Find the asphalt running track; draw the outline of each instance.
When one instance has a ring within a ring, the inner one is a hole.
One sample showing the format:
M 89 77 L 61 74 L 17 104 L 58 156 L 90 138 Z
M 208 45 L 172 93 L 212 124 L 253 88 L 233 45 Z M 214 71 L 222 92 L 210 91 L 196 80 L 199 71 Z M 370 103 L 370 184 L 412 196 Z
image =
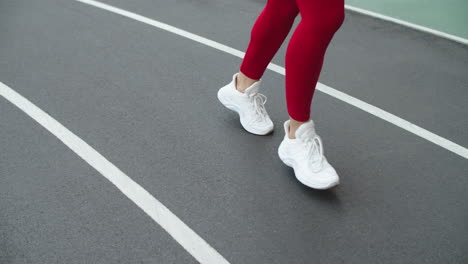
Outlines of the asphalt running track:
M 468 158 L 322 92 L 316 92 L 312 112 L 325 143 L 327 156 L 342 177 L 342 185 L 327 192 L 310 190 L 297 183 L 290 169 L 281 164 L 275 151 L 282 137 L 281 124 L 286 118 L 282 75 L 269 70 L 264 77 L 264 92 L 268 97 L 268 109 L 276 126 L 275 134 L 265 137 L 254 136 L 242 131 L 235 115 L 216 102 L 216 91 L 237 69 L 241 58 L 166 31 L 77 1 L 44 0 L 40 1 L 4 1 L 0 3 L 0 92 L 0 263 L 195 263 L 202 258 L 205 263 L 216 263 L 210 248 L 228 263 L 467 263 L 468 229 Z M 457 43 L 390 23 L 348 12 L 345 24 L 336 36 L 328 52 L 320 82 L 410 122 L 465 149 L 468 145 L 467 91 L 468 47 Z M 106 0 L 109 4 L 176 27 L 239 50 L 245 50 L 251 26 L 264 1 L 129 1 Z M 71 137 L 52 122 L 38 123 L 44 115 L 30 117 L 19 108 L 21 95 L 41 109 L 26 108 L 22 110 L 47 113 L 145 190 L 149 196 L 132 197 L 132 190 L 124 193 L 104 177 L 112 168 L 95 169 L 106 162 L 92 163 L 100 158 L 76 140 L 66 147 L 61 140 Z M 177 233 L 179 225 L 165 220 L 168 212 L 154 215 L 135 205 L 152 197 L 163 204 L 206 244 L 195 242 L 185 232 Z M 285 44 L 272 63 L 283 66 Z M 20 97 L 7 97 L 8 88 L 18 92 Z M 91 154 L 82 159 L 76 153 Z

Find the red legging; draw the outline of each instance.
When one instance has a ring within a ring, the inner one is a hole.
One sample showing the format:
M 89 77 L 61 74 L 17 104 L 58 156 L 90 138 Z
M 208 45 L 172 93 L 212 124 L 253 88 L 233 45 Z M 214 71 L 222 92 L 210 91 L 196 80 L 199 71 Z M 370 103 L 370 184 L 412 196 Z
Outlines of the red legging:
M 314 92 L 322 66 L 325 52 L 333 36 L 344 21 L 344 0 L 269 0 L 257 19 L 251 31 L 251 39 L 239 70 L 248 77 L 257 80 L 261 78 L 267 66 L 281 45 L 288 34 L 299 11 L 302 19 L 293 34 L 287 48 L 285 61 L 286 75 L 286 97 L 288 113 L 295 120 L 304 122 L 309 120 L 311 103 Z

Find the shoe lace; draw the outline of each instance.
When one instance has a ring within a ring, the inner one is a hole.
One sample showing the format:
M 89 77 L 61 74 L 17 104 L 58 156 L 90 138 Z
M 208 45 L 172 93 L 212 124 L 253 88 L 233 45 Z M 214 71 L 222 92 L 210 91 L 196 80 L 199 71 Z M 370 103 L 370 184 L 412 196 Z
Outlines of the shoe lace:
M 253 109 L 257 118 L 257 120 L 261 120 L 261 121 L 265 120 L 268 115 L 267 112 L 265 108 L 265 104 L 267 101 L 267 97 L 264 95 L 260 93 L 254 93 L 256 94 L 249 95 L 250 101 L 251 99 L 251 104 L 253 107 Z
M 314 165 L 315 164 L 321 165 L 324 158 L 323 151 L 323 146 L 321 138 L 316 134 L 312 131 L 307 131 L 304 135 L 302 139 L 302 141 L 306 144 L 307 154 L 307 160 L 311 161 Z

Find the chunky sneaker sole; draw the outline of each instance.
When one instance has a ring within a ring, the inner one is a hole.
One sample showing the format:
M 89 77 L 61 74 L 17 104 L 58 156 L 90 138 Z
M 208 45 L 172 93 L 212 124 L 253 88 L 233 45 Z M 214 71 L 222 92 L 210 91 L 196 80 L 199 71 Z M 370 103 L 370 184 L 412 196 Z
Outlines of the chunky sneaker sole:
M 314 180 L 315 179 L 311 177 L 307 177 L 301 176 L 303 175 L 298 172 L 297 173 L 295 167 L 297 167 L 295 160 L 288 158 L 284 153 L 283 155 L 281 145 L 279 149 L 278 147 L 278 155 L 282 162 L 289 167 L 291 167 L 294 171 L 295 176 L 298 181 L 307 186 L 314 189 L 324 190 L 332 188 L 336 186 L 340 183 L 338 178 L 335 180 L 327 182 L 320 181 Z
M 273 124 L 267 115 L 268 121 L 264 122 L 262 125 L 253 121 L 249 121 L 246 115 L 246 110 L 242 111 L 241 106 L 237 101 L 236 103 L 234 96 L 247 96 L 237 91 L 234 86 L 236 75 L 234 75 L 232 82 L 219 89 L 217 96 L 219 101 L 227 108 L 235 112 L 239 115 L 240 122 L 243 128 L 247 131 L 253 134 L 260 135 L 266 135 L 272 132 L 274 128 Z M 258 86 L 259 84 L 257 83 L 246 89 L 246 93 L 251 91 L 250 88 L 259 88 L 253 87 L 254 85 Z M 242 99 L 237 98 L 238 101 Z

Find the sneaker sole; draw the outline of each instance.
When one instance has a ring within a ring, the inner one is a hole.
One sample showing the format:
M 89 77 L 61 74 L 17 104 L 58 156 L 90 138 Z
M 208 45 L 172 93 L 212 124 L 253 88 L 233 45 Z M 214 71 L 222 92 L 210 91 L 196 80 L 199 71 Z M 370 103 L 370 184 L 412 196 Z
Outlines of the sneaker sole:
M 318 182 L 314 182 L 313 180 L 309 179 L 307 181 L 298 176 L 296 172 L 295 166 L 296 164 L 294 160 L 286 158 L 283 156 L 282 152 L 280 147 L 278 150 L 278 155 L 282 162 L 289 167 L 291 167 L 294 171 L 295 176 L 298 181 L 307 186 L 314 189 L 324 190 L 332 188 L 338 185 L 339 184 L 339 180 L 328 183 Z
M 266 135 L 272 132 L 273 130 L 273 128 L 269 130 L 265 131 L 261 131 L 257 129 L 250 127 L 245 124 L 244 124 L 242 115 L 240 111 L 236 105 L 232 104 L 231 104 L 222 96 L 221 91 L 222 88 L 218 91 L 217 96 L 219 101 L 227 108 L 235 112 L 239 115 L 240 122 L 243 128 L 247 131 L 253 134 L 258 135 Z

